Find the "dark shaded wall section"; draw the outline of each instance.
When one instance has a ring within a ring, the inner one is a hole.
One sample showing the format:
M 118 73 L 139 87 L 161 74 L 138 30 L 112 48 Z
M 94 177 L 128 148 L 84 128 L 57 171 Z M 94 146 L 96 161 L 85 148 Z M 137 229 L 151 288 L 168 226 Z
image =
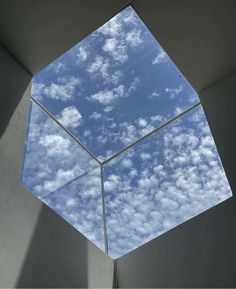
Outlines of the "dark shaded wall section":
M 26 70 L 22 69 L 21 65 L 15 61 L 7 51 L 0 45 L 0 77 L 1 81 L 0 90 L 0 97 L 1 101 L 0 108 L 0 138 L 7 126 L 10 118 L 14 111 L 29 83 L 31 78 L 31 76 Z
M 136 0 L 133 4 L 147 26 L 183 74 L 198 92 L 210 85 L 216 80 L 233 71 L 236 66 L 236 4 L 235 0 L 172 0 Z
M 36 73 L 41 69 L 66 51 L 106 22 L 125 7 L 129 2 L 129 0 L 121 0 L 117 1 L 111 0 L 68 0 L 42 0 L 38 1 L 26 0 L 0 0 L 0 39 L 12 54 L 23 63 L 32 74 Z
M 192 219 L 130 253 L 118 259 L 117 264 L 118 283 L 119 287 L 212 287 L 236 287 L 236 201 L 235 196 L 213 208 Z M 235 112 L 236 104 L 236 71 L 218 81 L 200 93 L 201 101 L 214 137 L 227 175 L 234 195 L 236 191 L 236 136 L 235 132 L 236 116 Z
M 0 288 L 27 287 L 31 288 L 50 287 L 66 288 L 77 287 L 100 287 L 111 288 L 113 280 L 113 260 L 95 246 L 87 239 L 36 198 L 29 192 L 21 186 L 20 178 L 27 121 L 30 91 L 30 87 L 23 93 L 30 79 L 28 73 L 11 57 L 4 50 L 0 50 L 0 73 L 1 107 L 0 124 L 4 131 L 0 138 Z M 10 113 L 12 116 L 9 121 Z

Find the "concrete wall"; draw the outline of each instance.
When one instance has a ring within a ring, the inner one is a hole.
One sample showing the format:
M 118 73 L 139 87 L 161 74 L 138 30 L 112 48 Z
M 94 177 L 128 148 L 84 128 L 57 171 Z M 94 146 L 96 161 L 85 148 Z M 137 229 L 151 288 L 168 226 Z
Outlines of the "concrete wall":
M 0 137 L 5 130 L 8 125 L 8 122 L 13 113 L 23 94 L 31 78 L 31 75 L 21 67 L 21 65 L 0 45 L 0 94 L 1 103 L 0 106 Z
M 26 130 L 29 99 L 29 88 L 25 93 L 18 106 L 16 106 L 31 77 L 4 51 L 0 50 L 0 67 L 1 109 L 0 121 L 3 132 L 0 139 L 0 287 L 108 287 L 112 287 L 113 277 L 113 260 L 95 246 L 77 231 L 20 185 L 20 173 L 23 154 L 24 139 Z M 14 113 L 9 122 L 8 105 L 10 101 L 12 105 L 10 111 Z
M 11 52 L 19 59 L 32 74 L 36 73 L 41 69 L 92 32 L 109 20 L 114 15 L 124 8 L 130 1 L 128 0 L 98 0 L 87 1 L 85 0 L 44 0 L 40 1 L 24 0 L 0 0 L 0 39 Z
M 118 259 L 117 264 L 118 283 L 119 287 L 236 287 L 236 196 L 226 201 L 181 225 L 130 253 Z M 235 132 L 236 116 L 236 72 L 220 80 L 210 87 L 200 93 L 200 97 L 217 145 L 233 192 L 236 193 L 236 136 Z
M 234 70 L 236 66 L 236 4 L 236 0 L 180 0 L 176 1 L 172 0 L 136 0 L 133 4 L 147 26 L 183 74 L 198 92 L 223 76 Z

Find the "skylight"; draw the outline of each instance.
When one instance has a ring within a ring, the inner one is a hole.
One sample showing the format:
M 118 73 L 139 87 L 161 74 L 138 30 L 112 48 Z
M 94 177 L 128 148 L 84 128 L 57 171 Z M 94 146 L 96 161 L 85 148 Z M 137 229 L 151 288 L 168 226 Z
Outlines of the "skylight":
M 31 108 L 22 177 L 22 184 L 103 250 L 115 258 L 127 253 L 148 241 L 230 197 L 232 194 L 203 111 L 196 93 L 167 55 L 132 8 L 128 7 L 101 27 L 53 62 L 34 77 L 32 87 Z

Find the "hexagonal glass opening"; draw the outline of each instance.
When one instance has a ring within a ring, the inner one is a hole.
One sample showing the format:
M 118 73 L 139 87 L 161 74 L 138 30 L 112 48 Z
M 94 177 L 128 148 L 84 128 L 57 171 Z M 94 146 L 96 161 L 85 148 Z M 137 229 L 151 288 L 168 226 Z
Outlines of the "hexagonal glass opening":
M 121 256 L 176 226 L 232 196 L 232 194 L 197 94 L 177 68 L 130 5 L 97 30 L 76 45 L 37 74 L 33 79 L 30 115 L 22 174 L 22 184 L 99 247 L 114 258 Z

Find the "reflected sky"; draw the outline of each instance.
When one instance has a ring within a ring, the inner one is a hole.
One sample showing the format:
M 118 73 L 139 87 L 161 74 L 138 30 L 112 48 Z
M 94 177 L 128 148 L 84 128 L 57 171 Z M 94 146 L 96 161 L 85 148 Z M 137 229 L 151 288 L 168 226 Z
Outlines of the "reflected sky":
M 196 94 L 131 7 L 128 7 L 96 31 L 87 37 L 36 75 L 33 80 L 32 95 L 36 98 L 66 127 L 77 136 L 79 140 L 97 156 L 103 159 L 113 154 L 135 140 L 149 132 L 170 118 L 184 110 L 188 107 L 199 101 Z
M 108 232 L 109 254 L 113 257 L 119 257 L 185 221 L 230 197 L 232 194 L 207 123 L 202 108 L 198 107 L 163 129 L 137 144 L 104 166 L 104 182 Z
M 91 240 L 102 249 L 104 249 L 103 223 L 102 210 L 101 188 L 100 165 L 72 139 L 39 109 L 35 104 L 31 104 L 31 112 L 26 145 L 25 146 L 25 152 L 24 165 L 22 173 L 22 184 L 83 234 Z
M 175 116 L 198 103 L 200 99 L 163 50 L 131 7 L 128 7 L 44 69 L 33 78 L 32 95 L 65 127 L 70 131 L 100 160 L 104 160 L 126 146 L 144 136 Z M 181 223 L 228 198 L 232 195 L 203 111 L 200 105 L 142 141 L 141 141 L 107 163 L 103 167 L 104 179 L 106 220 L 107 224 L 109 255 L 115 258 L 123 255 Z M 34 104 L 31 109 L 22 176 L 22 184 L 104 251 L 104 237 L 100 164 L 51 119 Z

